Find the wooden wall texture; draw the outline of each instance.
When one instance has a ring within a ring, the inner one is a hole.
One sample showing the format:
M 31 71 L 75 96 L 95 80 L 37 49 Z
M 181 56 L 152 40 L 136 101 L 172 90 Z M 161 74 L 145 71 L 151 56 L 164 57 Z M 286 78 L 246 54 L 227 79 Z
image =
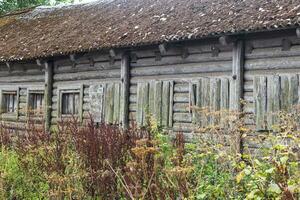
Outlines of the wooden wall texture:
M 251 37 L 242 39 L 226 45 L 222 44 L 216 39 L 211 39 L 204 42 L 195 41 L 168 45 L 165 51 L 159 51 L 158 46 L 152 46 L 128 49 L 122 61 L 122 51 L 116 52 L 98 52 L 79 54 L 71 58 L 67 56 L 54 59 L 52 63 L 53 71 L 53 81 L 51 97 L 51 124 L 55 125 L 61 118 L 60 111 L 60 92 L 67 90 L 74 90 L 79 92 L 81 97 L 81 111 L 78 116 L 80 120 L 86 121 L 91 113 L 97 122 L 103 120 L 109 123 L 120 123 L 125 124 L 128 111 L 129 124 L 134 122 L 141 126 L 146 123 L 146 116 L 150 113 L 156 118 L 158 123 L 172 132 L 184 132 L 188 137 L 197 131 L 199 126 L 216 123 L 219 119 L 211 118 L 207 119 L 193 112 L 193 107 L 210 107 L 211 111 L 226 110 L 239 110 L 238 102 L 240 97 L 244 99 L 246 103 L 242 108 L 247 114 L 247 125 L 256 127 L 258 131 L 269 129 L 276 122 L 276 118 L 269 114 L 282 109 L 291 111 L 292 106 L 300 102 L 299 94 L 300 54 L 300 39 L 292 35 L 277 35 L 273 37 Z M 11 119 L 3 117 L 2 121 L 13 123 L 26 123 L 26 114 L 23 110 L 26 106 L 27 88 L 38 86 L 45 87 L 45 70 L 33 62 L 13 64 L 9 72 L 6 65 L 0 66 L 0 88 L 18 87 L 20 96 L 19 106 L 20 110 L 18 119 Z M 243 144 L 254 150 L 261 145 L 256 134 L 244 138 Z M 124 58 L 128 58 L 127 62 Z
M 1 114 L 1 121 L 4 122 L 7 126 L 18 129 L 24 128 L 24 126 L 28 120 L 27 110 L 28 104 L 27 105 L 28 91 L 31 90 L 44 90 L 44 74 L 43 69 L 34 62 L 28 62 L 24 63 L 14 63 L 9 65 L 10 70 L 6 64 L 1 64 L 0 69 L 0 87 L 1 91 L 17 91 L 18 101 L 17 109 L 17 113 L 12 115 L 8 114 Z

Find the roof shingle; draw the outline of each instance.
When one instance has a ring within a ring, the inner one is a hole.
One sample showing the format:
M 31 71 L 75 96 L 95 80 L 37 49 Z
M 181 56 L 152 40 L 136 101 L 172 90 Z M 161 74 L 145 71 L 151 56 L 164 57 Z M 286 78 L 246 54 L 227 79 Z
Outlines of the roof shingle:
M 0 17 L 0 61 L 31 59 L 39 57 L 45 57 L 104 48 L 123 47 L 177 40 L 197 38 L 214 34 L 233 33 L 266 29 L 275 29 L 281 27 L 298 26 L 300 22 L 300 0 L 104 0 L 92 3 L 55 7 L 39 7 L 27 11 Z

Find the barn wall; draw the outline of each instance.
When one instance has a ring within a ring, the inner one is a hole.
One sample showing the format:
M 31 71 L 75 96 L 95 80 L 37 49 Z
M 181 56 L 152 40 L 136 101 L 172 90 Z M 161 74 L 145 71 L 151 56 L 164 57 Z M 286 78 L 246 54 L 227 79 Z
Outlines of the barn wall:
M 137 112 L 138 108 L 138 85 L 147 82 L 149 83 L 149 89 L 151 89 L 151 82 L 161 82 L 163 90 L 163 84 L 168 81 L 172 82 L 172 88 L 170 101 L 172 109 L 169 110 L 169 118 L 172 122 L 171 130 L 183 132 L 187 134 L 197 130 L 192 122 L 193 114 L 191 106 L 197 106 L 192 104 L 191 94 L 191 85 L 196 86 L 200 79 L 206 79 L 209 81 L 216 79 L 227 79 L 230 81 L 232 73 L 232 45 L 224 46 L 220 45 L 217 41 L 212 41 L 212 43 L 204 44 L 187 44 L 177 47 L 169 49 L 165 54 L 161 55 L 159 54 L 158 49 L 150 49 L 134 51 L 132 53 L 136 55 L 136 60 L 131 62 L 131 75 L 130 98 L 130 119 L 136 121 L 139 116 Z M 166 111 L 162 111 L 163 115 Z M 150 115 L 152 109 L 150 109 Z
M 10 69 L 8 69 L 7 65 L 3 64 L 0 67 L 0 90 L 17 90 L 19 95 L 18 110 L 18 115 L 13 115 L 1 114 L 1 121 L 6 125 L 11 127 L 20 128 L 20 129 L 24 128 L 24 124 L 28 121 L 27 111 L 27 107 L 28 103 L 27 100 L 28 90 L 35 89 L 39 89 L 44 90 L 44 73 L 43 69 L 34 62 L 28 62 L 24 63 L 10 63 Z
M 68 90 L 69 89 L 77 89 L 82 90 L 82 120 L 85 121 L 90 118 L 90 107 L 91 103 L 90 92 L 90 86 L 102 86 L 105 88 L 109 87 L 115 91 L 115 85 L 119 85 L 120 81 L 120 57 L 115 57 L 114 61 L 110 58 L 109 54 L 105 53 L 89 53 L 82 55 L 78 55 L 75 62 L 72 62 L 69 57 L 60 58 L 54 61 L 53 87 L 52 96 L 52 112 L 51 117 L 52 125 L 55 125 L 60 118 L 58 112 L 59 105 L 58 104 L 58 93 L 60 89 Z M 113 100 L 115 96 L 111 96 L 110 99 Z M 105 113 L 105 107 L 104 110 Z
M 244 110 L 248 115 L 247 124 L 258 130 L 268 130 L 272 129 L 272 114 L 279 110 L 285 110 L 290 112 L 293 105 L 299 104 L 299 88 L 300 60 L 300 39 L 295 36 L 286 36 L 284 37 L 272 37 L 261 39 L 249 39 L 246 41 L 246 45 L 244 83 L 244 97 L 246 104 Z M 263 141 L 265 133 L 258 132 L 254 135 L 251 135 L 245 138 L 244 145 L 249 147 L 250 151 L 254 151 L 263 145 L 265 145 Z
M 148 115 L 154 116 L 159 124 L 172 132 L 184 132 L 188 137 L 197 132 L 199 127 L 215 123 L 218 119 L 211 118 L 206 122 L 202 116 L 195 115 L 193 107 L 210 107 L 214 110 L 230 109 L 234 102 L 233 95 L 234 76 L 233 72 L 234 44 L 221 45 L 217 39 L 203 42 L 183 42 L 166 46 L 166 52 L 162 52 L 157 46 L 152 46 L 130 49 L 130 76 L 129 99 L 129 123 L 136 123 L 141 126 L 146 124 Z M 292 106 L 300 102 L 299 82 L 300 66 L 300 39 L 295 36 L 285 35 L 278 35 L 267 37 L 255 36 L 244 38 L 245 50 L 243 69 L 242 77 L 243 81 L 242 90 L 242 96 L 246 103 L 243 107 L 243 111 L 247 113 L 246 125 L 257 129 L 258 132 L 243 139 L 243 145 L 254 151 L 264 143 L 256 139 L 263 138 L 263 131 L 269 130 L 276 119 L 266 116 L 271 112 L 283 109 L 291 112 Z M 121 58 L 122 50 L 114 57 L 108 52 L 99 52 L 79 54 L 74 57 L 65 56 L 53 59 L 53 80 L 51 122 L 54 126 L 60 118 L 59 91 L 70 89 L 78 89 L 82 95 L 82 112 L 79 118 L 83 121 L 88 119 L 92 113 L 96 113 L 98 119 L 110 123 L 120 123 L 123 114 L 121 109 L 122 101 Z M 11 64 L 10 73 L 6 65 L 0 65 L 0 84 L 2 89 L 15 88 L 19 87 L 19 118 L 2 117 L 2 121 L 14 124 L 26 123 L 27 90 L 36 87 L 45 87 L 45 71 L 34 62 Z M 98 109 L 101 103 L 101 110 Z

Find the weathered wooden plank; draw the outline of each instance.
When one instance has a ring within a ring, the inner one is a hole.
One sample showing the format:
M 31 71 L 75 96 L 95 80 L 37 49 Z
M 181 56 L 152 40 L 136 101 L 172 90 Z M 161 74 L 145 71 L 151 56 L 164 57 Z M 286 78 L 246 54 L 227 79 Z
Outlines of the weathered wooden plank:
M 147 117 L 149 117 L 149 84 L 147 81 L 145 84 L 144 82 L 143 93 L 143 102 L 142 100 L 143 104 L 142 104 L 143 106 L 143 121 L 142 125 L 144 126 L 147 125 Z
M 238 41 L 234 44 L 233 53 L 232 72 L 232 91 L 230 95 L 232 96 L 232 100 L 230 103 L 230 108 L 235 111 L 241 111 L 241 100 L 243 96 L 243 92 L 244 70 L 244 60 L 245 48 L 244 41 Z
M 130 94 L 129 96 L 130 80 L 130 58 L 128 53 L 124 53 L 122 56 L 121 61 L 121 90 L 120 109 L 120 120 L 122 124 L 123 128 L 128 128 L 129 124 L 129 102 Z
M 154 115 L 155 101 L 155 81 L 150 81 L 149 86 L 149 110 L 150 114 Z
M 210 89 L 211 91 L 210 84 L 210 80 L 207 78 L 202 78 L 201 81 L 200 99 L 201 113 L 201 126 L 204 127 L 208 125 L 209 121 L 209 113 L 208 113 L 210 110 Z
M 51 123 L 52 102 L 52 98 L 53 92 L 52 94 L 53 84 L 53 63 L 51 62 L 46 62 L 45 65 L 45 91 L 44 95 L 45 103 L 44 110 L 45 108 L 45 128 L 47 132 L 50 129 Z
M 162 126 L 167 127 L 168 127 L 169 117 L 169 111 L 170 95 L 170 82 L 168 81 L 163 81 L 162 92 Z
M 287 76 L 281 76 L 281 83 L 280 81 L 281 89 L 280 99 L 281 103 L 281 109 L 285 111 L 288 111 L 289 105 L 289 98 L 288 100 L 289 94 L 289 80 Z
M 265 116 L 267 108 L 267 84 L 266 77 L 260 76 L 254 78 L 254 88 L 255 106 L 255 113 L 256 129 L 260 131 L 261 130 L 266 130 L 266 120 Z
M 213 125 L 217 124 L 219 122 L 220 100 L 220 87 L 221 83 L 220 79 L 216 78 L 214 78 L 210 80 L 211 89 L 210 98 L 210 105 L 211 113 L 210 120 L 210 124 Z
M 294 106 L 298 103 L 298 84 L 299 86 L 298 80 L 298 76 L 296 75 L 291 75 L 288 77 L 289 81 L 289 85 L 288 98 L 289 106 L 288 111 L 291 112 L 294 110 Z
M 173 112 L 174 96 L 174 82 L 172 81 L 170 81 L 170 87 L 169 91 L 170 89 L 169 98 L 169 114 L 168 118 L 169 118 L 168 126 L 171 127 L 173 126 Z
M 113 117 L 114 101 L 114 84 L 112 83 L 106 85 L 105 96 L 105 122 L 108 123 L 113 123 Z
M 275 76 L 268 76 L 267 79 L 267 121 L 268 129 L 271 130 L 272 130 L 274 124 L 275 125 L 277 121 L 277 115 L 280 109 L 280 77 L 277 75 L 273 75 Z
M 120 112 L 120 85 L 119 83 L 115 83 L 114 86 L 114 101 L 113 105 L 114 103 L 113 114 L 113 123 L 119 124 L 120 120 L 119 122 Z
M 195 54 L 190 53 L 188 57 L 184 59 L 183 60 L 182 55 L 179 54 L 175 56 L 163 56 L 161 60 L 157 60 L 155 59 L 155 55 L 150 56 L 152 57 L 140 58 L 136 61 L 138 62 L 132 64 L 133 67 L 143 67 L 154 66 L 171 65 L 176 64 L 197 63 L 214 62 L 218 62 L 231 61 L 232 59 L 231 52 L 220 52 L 219 56 L 217 57 L 211 57 L 211 52 L 207 53 Z
M 201 95 L 202 82 L 201 79 L 197 81 L 196 86 L 196 107 L 194 111 L 194 116 L 193 120 L 194 124 L 201 126 L 201 113 L 200 109 L 202 108 L 201 100 L 202 96 L 201 97 L 202 93 Z
M 229 80 L 226 78 L 222 78 L 221 80 L 220 103 L 220 112 L 221 110 L 220 117 L 220 124 L 222 127 L 226 127 L 228 124 L 227 125 L 226 121 L 228 117 L 229 105 L 229 88 L 230 88 L 229 84 Z
M 131 71 L 131 75 L 134 76 L 146 76 L 163 75 L 184 74 L 194 73 L 221 72 L 227 72 L 231 70 L 231 62 L 229 61 L 224 62 L 201 63 L 183 64 L 170 65 L 166 65 L 162 67 L 156 67 L 158 66 L 150 67 L 146 67 L 132 68 Z
M 104 114 L 104 112 L 103 112 L 105 107 L 104 104 L 104 99 L 105 93 L 104 95 L 105 89 L 105 84 L 97 84 L 93 85 L 90 85 L 89 89 L 89 93 L 90 101 L 88 104 L 89 110 L 92 117 L 95 122 L 102 122 Z
M 162 113 L 162 83 L 161 81 L 157 81 L 155 82 L 154 91 L 154 116 L 157 121 L 158 124 L 161 125 Z
M 77 73 L 69 73 L 55 74 L 53 77 L 54 81 L 73 81 L 77 80 L 78 81 L 90 79 L 101 79 L 116 78 L 120 78 L 120 70 L 118 69 L 113 69 L 115 70 L 99 71 L 92 71 Z
M 191 82 L 189 82 L 189 113 L 190 113 L 193 120 L 193 123 L 195 123 L 196 114 L 197 110 L 195 109 L 196 105 L 196 97 L 197 93 L 196 89 L 197 85 L 195 83 Z
M 148 103 L 149 97 L 148 98 L 149 92 L 149 84 L 146 82 L 140 82 L 142 83 L 138 83 L 137 103 L 137 125 L 140 126 L 146 125 L 146 119 L 148 107 Z
M 188 113 L 174 113 L 173 117 L 174 121 L 174 123 L 177 122 L 182 122 L 191 123 L 192 121 L 191 115 Z

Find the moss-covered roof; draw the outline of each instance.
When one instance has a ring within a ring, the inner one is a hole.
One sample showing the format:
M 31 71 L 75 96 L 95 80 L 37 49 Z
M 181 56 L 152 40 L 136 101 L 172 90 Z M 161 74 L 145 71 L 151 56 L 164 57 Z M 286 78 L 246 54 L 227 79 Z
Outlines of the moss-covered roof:
M 0 60 L 4 61 L 29 59 L 53 56 L 105 48 L 136 46 L 138 45 L 160 43 L 165 41 L 193 39 L 224 33 L 235 33 L 267 29 L 283 28 L 300 25 L 300 0 L 106 0 L 92 3 L 53 7 L 38 7 L 24 11 L 10 14 L 0 18 Z

